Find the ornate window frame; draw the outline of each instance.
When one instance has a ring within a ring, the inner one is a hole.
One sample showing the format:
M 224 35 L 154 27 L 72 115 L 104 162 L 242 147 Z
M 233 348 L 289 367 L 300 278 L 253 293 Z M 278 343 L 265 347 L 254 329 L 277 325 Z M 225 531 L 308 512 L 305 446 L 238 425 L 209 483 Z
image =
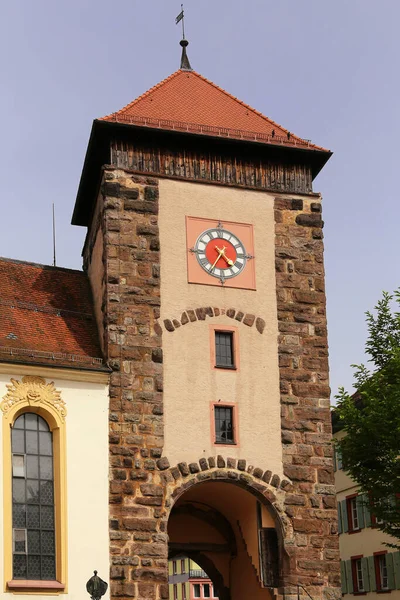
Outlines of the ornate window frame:
M 54 594 L 67 591 L 67 509 L 66 486 L 66 427 L 65 420 L 67 412 L 65 403 L 61 398 L 61 392 L 55 388 L 54 382 L 47 382 L 43 377 L 27 375 L 18 380 L 11 378 L 11 383 L 6 386 L 8 391 L 0 403 L 0 408 L 3 415 L 2 433 L 3 437 L 3 491 L 4 539 L 4 591 L 13 591 Z M 53 435 L 54 479 L 55 513 L 56 555 L 56 581 L 13 580 L 12 563 L 12 469 L 11 430 L 15 421 L 21 414 L 31 412 L 39 415 L 46 420 Z

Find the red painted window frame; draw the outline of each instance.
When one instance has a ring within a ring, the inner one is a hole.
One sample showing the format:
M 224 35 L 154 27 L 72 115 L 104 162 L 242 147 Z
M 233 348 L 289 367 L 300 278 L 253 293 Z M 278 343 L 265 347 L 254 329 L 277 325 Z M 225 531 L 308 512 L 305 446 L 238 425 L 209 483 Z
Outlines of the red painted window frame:
M 390 593 L 391 589 L 388 588 L 382 589 L 382 585 L 379 566 L 379 557 L 383 555 L 387 556 L 388 552 L 386 551 L 373 552 L 376 584 L 376 589 L 377 593 Z M 386 564 L 386 569 L 387 567 L 387 562 Z
M 368 593 L 364 590 L 359 592 L 358 585 L 358 581 L 357 572 L 356 561 L 360 560 L 365 557 L 362 555 L 355 555 L 357 556 L 352 556 L 350 557 L 351 563 L 352 579 L 353 585 L 353 594 L 356 595 L 365 595 Z

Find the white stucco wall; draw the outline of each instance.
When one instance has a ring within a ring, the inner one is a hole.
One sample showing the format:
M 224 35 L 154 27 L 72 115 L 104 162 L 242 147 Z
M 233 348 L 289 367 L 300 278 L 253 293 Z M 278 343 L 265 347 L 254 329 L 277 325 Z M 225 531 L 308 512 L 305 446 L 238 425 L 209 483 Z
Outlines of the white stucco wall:
M 95 568 L 100 576 L 108 582 L 109 572 L 108 507 L 108 387 L 106 383 L 94 383 L 53 378 L 46 378 L 46 382 L 53 381 L 62 398 L 65 402 L 68 413 L 66 419 L 67 494 L 68 565 L 67 570 L 68 591 L 63 596 L 71 600 L 80 600 L 87 597 L 86 582 L 93 574 Z M 0 401 L 7 392 L 6 386 L 11 378 L 20 379 L 26 373 L 21 366 L 21 376 L 0 373 Z M 4 593 L 4 547 L 2 542 L 0 546 L 0 567 L 1 597 L 11 597 L 12 593 Z M 0 476 L 0 536 L 3 541 L 3 480 Z M 49 593 L 43 594 L 36 593 L 34 598 L 49 598 Z M 23 600 L 33 596 L 19 593 L 18 597 Z M 3 439 L 0 439 L 0 452 L 3 447 Z M 0 426 L 0 438 L 3 431 Z

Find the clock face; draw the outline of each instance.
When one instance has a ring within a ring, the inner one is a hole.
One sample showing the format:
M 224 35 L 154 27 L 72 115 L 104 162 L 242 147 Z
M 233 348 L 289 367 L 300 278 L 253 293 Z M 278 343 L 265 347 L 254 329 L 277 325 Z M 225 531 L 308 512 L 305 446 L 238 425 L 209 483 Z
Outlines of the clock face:
M 220 279 L 221 283 L 228 279 L 238 276 L 245 268 L 248 257 L 244 245 L 237 235 L 234 234 L 222 227 L 217 227 L 208 229 L 199 235 L 192 251 L 196 254 L 197 260 L 202 269 L 211 276 Z

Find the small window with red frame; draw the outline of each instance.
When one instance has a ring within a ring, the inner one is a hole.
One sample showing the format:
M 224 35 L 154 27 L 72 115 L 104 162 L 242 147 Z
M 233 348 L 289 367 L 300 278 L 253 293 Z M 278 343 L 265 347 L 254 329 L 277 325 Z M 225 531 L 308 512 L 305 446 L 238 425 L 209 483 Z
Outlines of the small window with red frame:
M 354 558 L 351 559 L 352 574 L 353 586 L 354 593 L 364 593 L 365 589 L 363 573 L 362 564 L 362 556 Z
M 377 591 L 385 591 L 389 590 L 388 572 L 387 563 L 387 553 L 386 552 L 374 554 L 374 560 L 376 583 L 376 587 Z

